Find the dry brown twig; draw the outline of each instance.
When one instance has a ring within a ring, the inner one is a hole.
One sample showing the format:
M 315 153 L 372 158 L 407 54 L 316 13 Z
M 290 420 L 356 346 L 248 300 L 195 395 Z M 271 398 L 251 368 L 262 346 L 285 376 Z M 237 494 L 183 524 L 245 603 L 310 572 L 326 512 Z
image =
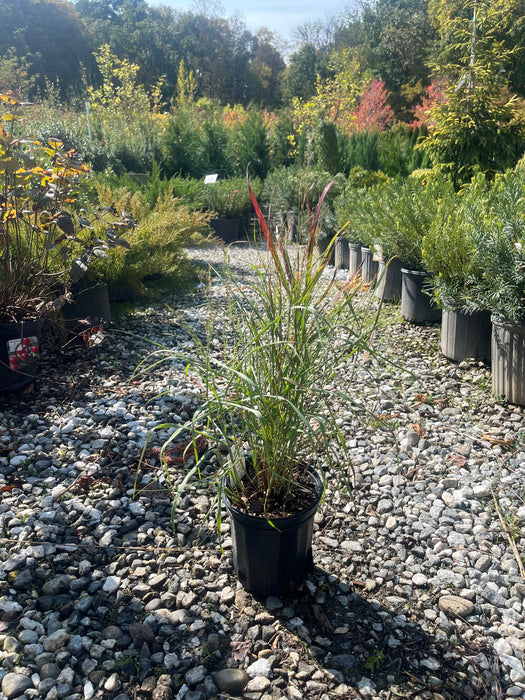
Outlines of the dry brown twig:
M 496 495 L 493 489 L 491 489 L 493 499 L 495 507 L 497 513 L 502 527 L 506 535 L 510 545 L 513 551 L 515 559 L 518 565 L 521 577 L 525 578 L 525 568 L 521 557 L 518 550 L 511 533 L 501 511 Z

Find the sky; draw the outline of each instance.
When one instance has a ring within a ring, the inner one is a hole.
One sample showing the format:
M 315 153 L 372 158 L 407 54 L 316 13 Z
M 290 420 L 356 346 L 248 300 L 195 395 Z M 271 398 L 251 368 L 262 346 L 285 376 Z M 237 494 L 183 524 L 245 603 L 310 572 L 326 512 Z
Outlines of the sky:
M 324 20 L 329 16 L 335 14 L 346 6 L 355 4 L 346 0 L 220 0 L 219 4 L 224 10 L 219 16 L 228 17 L 236 15 L 243 19 L 249 31 L 255 33 L 263 26 L 278 34 L 287 40 L 291 40 L 293 31 L 298 25 L 317 20 Z M 201 0 L 198 5 L 192 0 L 148 0 L 149 4 L 157 6 L 162 5 L 182 10 L 192 10 L 196 11 L 196 7 L 206 7 L 206 2 Z

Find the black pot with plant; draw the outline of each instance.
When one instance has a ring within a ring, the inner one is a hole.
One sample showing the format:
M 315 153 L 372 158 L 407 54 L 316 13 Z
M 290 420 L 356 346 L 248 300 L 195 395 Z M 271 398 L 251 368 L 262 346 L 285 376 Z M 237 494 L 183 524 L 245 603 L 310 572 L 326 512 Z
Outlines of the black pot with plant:
M 483 193 L 483 205 L 479 209 L 473 232 L 475 244 L 475 263 L 480 272 L 476 277 L 472 286 L 477 305 L 491 314 L 492 328 L 491 353 L 492 389 L 495 395 L 505 396 L 509 402 L 525 406 L 525 201 L 523 194 L 525 187 L 525 160 L 521 159 L 515 169 L 496 179 L 490 187 L 485 187 Z
M 350 281 L 341 288 L 327 272 L 328 262 L 337 238 L 336 234 L 320 260 L 315 248 L 320 211 L 327 187 L 314 214 L 308 241 L 301 254 L 289 254 L 285 241 L 272 235 L 253 192 L 252 201 L 268 247 L 253 264 L 253 277 L 239 284 L 226 261 L 223 280 L 228 302 L 218 308 L 211 298 L 210 321 L 206 341 L 195 337 L 196 353 L 182 356 L 206 389 L 200 406 L 193 415 L 190 428 L 195 446 L 204 439 L 211 449 L 199 458 L 178 489 L 176 503 L 188 484 L 194 485 L 197 477 L 217 494 L 219 525 L 222 504 L 232 513 L 234 567 L 244 587 L 260 595 L 288 592 L 300 586 L 312 564 L 311 541 L 314 514 L 323 494 L 326 475 L 338 480 L 340 488 L 349 487 L 352 474 L 344 437 L 339 430 L 334 409 L 334 378 L 344 362 L 350 372 L 361 351 L 365 350 L 371 331 L 354 311 L 355 286 Z M 188 429 L 184 425 L 175 428 L 160 453 L 166 454 L 170 444 Z M 354 397 L 341 394 L 337 399 L 352 407 Z M 206 466 L 213 455 L 214 465 L 210 477 Z
M 434 299 L 442 311 L 441 338 L 441 350 L 444 356 L 455 361 L 460 361 L 470 358 L 491 362 L 491 326 L 490 315 L 478 290 L 483 281 L 486 268 L 479 255 L 480 249 L 477 242 L 478 236 L 484 237 L 485 217 L 490 208 L 491 192 L 489 184 L 483 175 L 479 175 L 467 186 L 457 193 L 452 193 L 438 204 L 435 215 L 423 239 L 422 257 L 425 267 L 431 274 L 430 280 Z

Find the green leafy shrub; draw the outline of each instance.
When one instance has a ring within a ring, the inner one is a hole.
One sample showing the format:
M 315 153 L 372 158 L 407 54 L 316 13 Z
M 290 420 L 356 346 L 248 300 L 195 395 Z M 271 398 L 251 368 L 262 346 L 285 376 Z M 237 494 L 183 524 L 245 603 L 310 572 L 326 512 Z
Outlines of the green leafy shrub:
M 231 157 L 236 173 L 240 175 L 244 174 L 248 167 L 251 176 L 264 180 L 270 168 L 270 149 L 268 137 L 268 132 L 262 111 L 251 110 L 247 114 L 245 119 L 236 127 L 231 129 L 229 136 Z
M 222 180 L 218 179 L 215 183 L 208 185 L 207 193 L 209 206 L 220 218 L 235 219 L 242 218 L 249 214 L 251 207 L 251 201 L 245 177 L 231 178 Z M 254 191 L 259 192 L 262 186 L 260 180 L 254 179 L 251 184 Z
M 513 172 L 509 171 L 504 175 L 496 177 L 484 207 L 480 207 L 473 225 L 473 234 L 475 238 L 475 261 L 480 273 L 473 285 L 473 295 L 479 308 L 487 309 L 500 319 L 512 323 L 523 323 L 525 318 L 525 162 L 523 158 Z
M 94 171 L 101 172 L 107 169 L 119 174 L 130 172 L 146 173 L 151 170 L 153 160 L 161 161 L 162 156 L 163 118 L 146 111 L 131 115 L 115 110 L 102 110 L 92 109 L 90 113 L 91 134 L 89 133 L 85 105 L 81 102 L 75 103 L 68 109 L 51 101 L 45 100 L 28 109 L 25 129 L 39 140 L 46 142 L 49 138 L 60 139 L 68 149 L 73 148 L 81 152 Z
M 480 258 L 477 240 L 487 226 L 486 217 L 492 206 L 493 193 L 484 175 L 479 174 L 470 184 L 438 203 L 437 210 L 429 228 L 423 239 L 422 255 L 425 268 L 431 273 L 434 293 L 438 305 L 447 311 L 456 311 L 470 313 L 483 309 L 483 303 L 478 291 L 479 286 L 484 278 L 485 267 Z
M 452 195 L 454 191 L 451 182 L 440 176 L 422 171 L 416 172 L 405 180 L 399 179 L 390 181 L 378 187 L 369 195 L 367 205 L 372 238 L 385 258 L 395 257 L 402 261 L 410 270 L 425 270 L 422 254 L 423 238 L 429 229 L 436 214 L 438 204 Z
M 345 190 L 335 201 L 334 206 L 339 228 L 344 230 L 344 235 L 352 243 L 360 244 L 364 246 L 368 246 L 372 245 L 374 238 L 372 228 L 370 224 L 370 212 L 373 206 L 374 195 L 377 187 L 357 187 L 349 186 Z
M 5 110 L 0 121 L 0 178 L 2 185 L 2 196 L 0 200 L 0 320 L 15 321 L 38 318 L 61 307 L 69 296 L 71 286 L 80 280 L 95 259 L 108 255 L 111 250 L 129 245 L 123 234 L 135 226 L 130 217 L 123 214 L 120 219 L 112 206 L 102 211 L 90 205 L 88 194 L 90 188 L 89 171 L 80 153 L 73 149 L 65 150 L 63 142 L 50 138 L 44 145 L 29 134 L 20 134 L 18 127 L 24 124 L 21 103 L 12 95 L 0 94 L 0 102 Z
M 150 277 L 161 277 L 169 279 L 171 286 L 183 286 L 191 274 L 191 267 L 185 257 L 184 248 L 189 245 L 199 245 L 207 240 L 210 213 L 194 211 L 168 192 L 163 193 L 151 209 L 146 201 L 143 194 L 139 192 L 131 193 L 125 188 L 112 192 L 107 186 L 99 185 L 99 196 L 103 202 L 113 201 L 116 208 L 128 210 L 139 219 L 129 250 L 116 251 L 108 259 L 100 260 L 91 274 L 92 278 L 117 287 L 130 287 L 140 293 L 147 291 L 144 280 Z

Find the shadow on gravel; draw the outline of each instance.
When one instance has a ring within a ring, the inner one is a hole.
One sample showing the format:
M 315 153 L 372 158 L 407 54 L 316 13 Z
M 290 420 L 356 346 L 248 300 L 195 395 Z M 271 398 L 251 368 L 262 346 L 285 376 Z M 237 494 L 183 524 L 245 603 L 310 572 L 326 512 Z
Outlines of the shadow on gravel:
M 428 698 L 434 700 L 494 699 L 502 697 L 497 658 L 485 642 L 469 644 L 458 638 L 455 644 L 426 631 L 420 625 L 416 614 L 407 609 L 409 601 L 394 595 L 382 602 L 371 595 L 368 599 L 362 591 L 362 583 L 355 581 L 352 586 L 345 585 L 335 576 L 316 567 L 301 595 L 281 599 L 285 606 L 275 613 L 283 626 L 296 636 L 298 644 L 303 646 L 307 666 L 320 667 L 359 694 L 344 697 L 372 697 L 405 698 Z M 336 694 L 329 697 L 343 697 Z
M 98 524 L 90 521 L 92 510 L 75 509 L 67 498 L 58 500 L 53 519 L 40 538 L 35 530 L 29 551 L 18 554 L 26 542 L 3 542 L 8 563 L 0 574 L 0 593 L 17 603 L 10 611 L 4 607 L 0 619 L 3 634 L 20 638 L 22 618 L 42 625 L 45 651 L 52 650 L 61 663 L 74 671 L 70 697 L 80 695 L 87 681 L 108 700 L 125 691 L 130 700 L 146 700 L 163 678 L 171 687 L 169 698 L 184 698 L 185 687 L 201 699 L 218 697 L 213 683 L 214 673 L 225 668 L 244 669 L 259 658 L 272 658 L 271 697 L 343 700 L 354 697 L 413 698 L 436 700 L 490 699 L 501 697 L 496 667 L 488 648 L 443 642 L 420 626 L 416 613 L 406 609 L 410 602 L 401 598 L 368 599 L 358 581 L 347 584 L 324 569 L 316 568 L 300 592 L 280 598 L 258 599 L 238 588 L 229 551 L 221 556 L 212 531 L 205 532 L 206 540 L 189 547 L 178 547 L 169 526 L 170 498 L 153 497 L 142 515 L 119 525 L 118 486 L 102 481 L 86 493 L 85 505 L 94 504 L 107 522 Z M 33 673 L 52 660 L 54 654 L 42 654 L 28 646 L 29 653 L 15 658 Z M 188 522 L 187 538 L 199 514 L 188 511 L 182 522 Z

